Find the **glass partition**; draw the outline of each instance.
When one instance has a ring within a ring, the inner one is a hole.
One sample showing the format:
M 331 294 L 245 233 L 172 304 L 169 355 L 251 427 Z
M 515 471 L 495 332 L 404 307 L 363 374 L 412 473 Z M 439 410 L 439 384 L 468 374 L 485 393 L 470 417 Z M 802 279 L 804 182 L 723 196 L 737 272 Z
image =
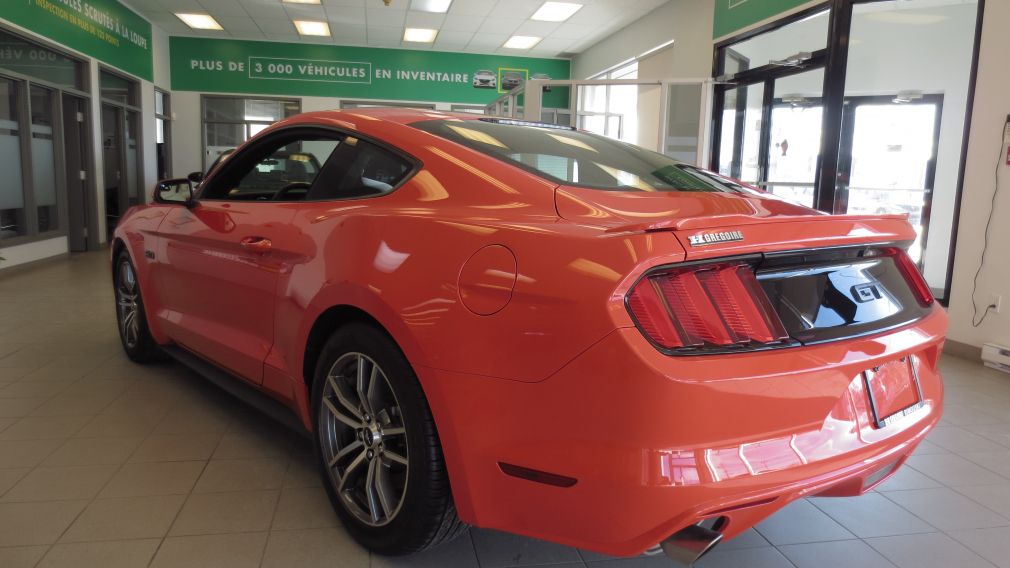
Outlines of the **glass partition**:
M 25 216 L 25 199 L 22 172 L 21 132 L 19 125 L 18 84 L 12 80 L 0 78 L 0 161 L 3 173 L 0 177 L 0 239 L 25 235 L 27 231 L 27 224 Z
M 57 199 L 56 162 L 54 144 L 54 118 L 55 98 L 52 90 L 32 85 L 30 89 L 31 105 L 31 157 L 35 203 L 37 211 L 38 233 L 56 230 L 59 226 Z
M 54 84 L 63 87 L 68 87 L 80 90 L 85 90 L 84 65 L 79 61 L 37 44 L 27 41 L 16 35 L 0 30 L 0 68 Z

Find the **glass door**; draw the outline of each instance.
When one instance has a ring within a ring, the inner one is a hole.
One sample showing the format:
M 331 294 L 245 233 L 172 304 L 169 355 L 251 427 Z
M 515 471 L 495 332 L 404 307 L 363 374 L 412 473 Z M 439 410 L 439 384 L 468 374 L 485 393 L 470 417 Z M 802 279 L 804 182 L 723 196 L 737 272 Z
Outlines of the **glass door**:
M 820 152 L 823 112 L 823 106 L 820 95 L 823 87 L 824 69 L 817 69 L 775 80 L 774 95 L 769 126 L 769 142 L 767 146 L 768 171 L 763 185 L 766 190 L 807 207 L 813 207 L 818 159 Z

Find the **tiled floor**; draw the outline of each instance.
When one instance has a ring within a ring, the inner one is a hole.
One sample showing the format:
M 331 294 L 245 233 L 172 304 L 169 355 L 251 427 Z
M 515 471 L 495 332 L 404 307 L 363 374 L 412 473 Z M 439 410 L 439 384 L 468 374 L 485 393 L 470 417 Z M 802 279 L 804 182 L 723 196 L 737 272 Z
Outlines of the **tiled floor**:
M 309 445 L 177 365 L 142 367 L 131 364 L 121 354 L 114 324 L 106 254 L 87 254 L 11 274 L 0 274 L 0 509 L 0 567 L 236 566 L 293 567 L 330 566 L 508 567 L 546 565 L 597 568 L 638 568 L 672 566 L 665 558 L 612 559 L 591 553 L 476 528 L 450 545 L 410 558 L 390 559 L 372 556 L 352 543 L 336 521 L 313 469 Z M 947 405 L 943 423 L 899 474 L 875 492 L 853 499 L 808 499 L 794 503 L 752 531 L 723 545 L 698 564 L 704 568 L 853 567 L 1010 567 L 1010 378 L 965 360 L 946 358 Z

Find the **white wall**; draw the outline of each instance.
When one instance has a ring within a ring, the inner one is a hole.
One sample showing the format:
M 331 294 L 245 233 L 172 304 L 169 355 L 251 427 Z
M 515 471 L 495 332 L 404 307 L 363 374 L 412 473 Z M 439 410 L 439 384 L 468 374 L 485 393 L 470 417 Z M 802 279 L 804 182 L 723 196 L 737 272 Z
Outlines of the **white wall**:
M 1010 168 L 1005 165 L 1006 149 L 999 144 L 1003 127 L 1010 109 L 1010 74 L 1006 70 L 1006 56 L 1010 51 L 1010 34 L 1006 34 L 1006 26 L 1010 24 L 1010 2 L 986 2 L 979 65 L 958 231 L 952 290 L 949 312 L 951 320 L 949 339 L 976 346 L 990 341 L 1010 347 L 1010 265 L 1007 261 L 1007 245 L 1010 241 Z M 1003 295 L 1002 314 L 992 315 L 977 329 L 972 326 L 972 280 L 979 265 L 984 238 L 984 233 L 994 186 L 994 166 L 998 160 L 1002 187 L 997 200 L 989 240 L 990 246 L 978 284 L 977 303 L 983 310 L 991 294 Z
M 712 60 L 712 33 L 715 0 L 672 0 L 575 56 L 572 61 L 572 78 L 585 79 L 590 77 L 646 52 L 673 39 L 675 43 L 665 57 L 664 69 L 668 75 L 653 78 L 702 78 L 711 76 Z

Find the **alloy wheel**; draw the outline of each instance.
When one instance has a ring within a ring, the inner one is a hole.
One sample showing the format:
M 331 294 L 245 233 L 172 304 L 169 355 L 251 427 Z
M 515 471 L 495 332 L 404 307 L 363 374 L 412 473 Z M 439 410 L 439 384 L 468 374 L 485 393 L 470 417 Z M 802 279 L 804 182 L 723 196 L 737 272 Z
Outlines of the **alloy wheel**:
M 124 343 L 130 348 L 136 347 L 140 338 L 139 317 L 139 292 L 135 274 L 132 266 L 129 261 L 123 260 L 119 265 L 117 283 L 115 291 L 116 295 L 118 320 Z
M 380 366 L 368 356 L 357 352 L 344 354 L 332 365 L 323 388 L 317 426 L 324 466 L 342 505 L 363 523 L 373 527 L 385 526 L 396 517 L 402 507 L 406 493 L 409 467 L 407 437 L 398 402 L 387 378 Z

